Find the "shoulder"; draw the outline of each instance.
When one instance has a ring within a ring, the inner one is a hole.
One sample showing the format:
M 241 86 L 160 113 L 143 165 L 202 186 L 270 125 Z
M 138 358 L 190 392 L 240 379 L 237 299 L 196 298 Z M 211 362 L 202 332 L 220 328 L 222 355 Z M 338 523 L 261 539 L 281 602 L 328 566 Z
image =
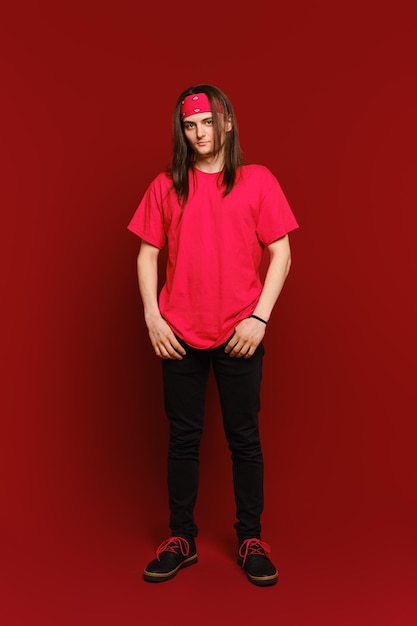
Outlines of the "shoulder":
M 153 178 L 150 184 L 150 187 L 162 189 L 169 189 L 172 185 L 172 179 L 170 175 L 167 171 L 161 171 Z
M 163 202 L 170 196 L 173 191 L 173 186 L 172 179 L 170 175 L 167 171 L 160 171 L 151 181 L 148 185 L 146 195 L 151 198 L 154 198 L 157 203 Z
M 260 186 L 264 188 L 267 186 L 273 186 L 278 182 L 275 176 L 268 167 L 261 164 L 247 164 L 240 167 L 240 173 L 242 181 L 254 186 Z

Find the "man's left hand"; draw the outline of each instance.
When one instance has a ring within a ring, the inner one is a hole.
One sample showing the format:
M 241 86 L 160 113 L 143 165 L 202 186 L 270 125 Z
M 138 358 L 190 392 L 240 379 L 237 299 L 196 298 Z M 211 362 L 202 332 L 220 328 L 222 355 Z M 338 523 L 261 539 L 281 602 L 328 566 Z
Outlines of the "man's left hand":
M 241 358 L 250 358 L 253 354 L 265 335 L 265 324 L 254 318 L 247 318 L 243 320 L 236 326 L 234 334 L 226 346 L 225 351 L 230 357 Z

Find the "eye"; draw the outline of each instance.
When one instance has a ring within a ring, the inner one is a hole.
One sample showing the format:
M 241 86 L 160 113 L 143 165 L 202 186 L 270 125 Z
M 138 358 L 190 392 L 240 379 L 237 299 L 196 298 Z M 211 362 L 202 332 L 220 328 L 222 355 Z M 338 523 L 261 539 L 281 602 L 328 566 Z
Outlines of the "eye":
M 188 130 L 193 128 L 194 127 L 194 123 L 192 122 L 188 122 L 184 124 L 184 129 Z

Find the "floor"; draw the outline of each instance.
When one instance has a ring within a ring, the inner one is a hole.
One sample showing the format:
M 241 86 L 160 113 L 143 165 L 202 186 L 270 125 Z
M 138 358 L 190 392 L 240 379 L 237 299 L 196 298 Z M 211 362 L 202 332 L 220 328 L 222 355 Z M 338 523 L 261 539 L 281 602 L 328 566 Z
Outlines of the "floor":
M 1 626 L 45 625 L 64 626 L 71 625 L 130 626 L 147 623 L 155 625 L 246 624 L 276 623 L 285 626 L 348 626 L 388 625 L 411 626 L 417 625 L 416 574 L 416 538 L 414 525 L 392 517 L 344 541 L 337 532 L 324 537 L 315 530 L 315 536 L 301 533 L 297 537 L 287 529 L 281 539 L 268 537 L 273 551 L 271 555 L 280 572 L 279 584 L 269 588 L 259 588 L 248 582 L 235 560 L 235 544 L 233 536 L 202 533 L 198 540 L 199 563 L 182 571 L 172 580 L 161 584 L 146 583 L 142 578 L 142 568 L 154 555 L 156 531 L 139 535 L 117 533 L 116 529 L 98 536 L 78 535 L 77 541 L 67 545 L 57 536 L 32 543 L 31 548 L 10 545 L 3 561 L 2 606 Z

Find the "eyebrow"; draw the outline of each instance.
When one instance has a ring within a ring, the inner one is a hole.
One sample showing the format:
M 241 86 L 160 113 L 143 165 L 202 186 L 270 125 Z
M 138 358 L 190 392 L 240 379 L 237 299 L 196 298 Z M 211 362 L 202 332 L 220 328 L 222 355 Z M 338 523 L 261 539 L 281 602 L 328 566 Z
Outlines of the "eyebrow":
M 213 119 L 212 115 L 209 116 L 200 120 L 202 122 Z M 193 120 L 184 120 L 183 123 L 184 125 L 190 123 L 195 123 L 195 121 Z

